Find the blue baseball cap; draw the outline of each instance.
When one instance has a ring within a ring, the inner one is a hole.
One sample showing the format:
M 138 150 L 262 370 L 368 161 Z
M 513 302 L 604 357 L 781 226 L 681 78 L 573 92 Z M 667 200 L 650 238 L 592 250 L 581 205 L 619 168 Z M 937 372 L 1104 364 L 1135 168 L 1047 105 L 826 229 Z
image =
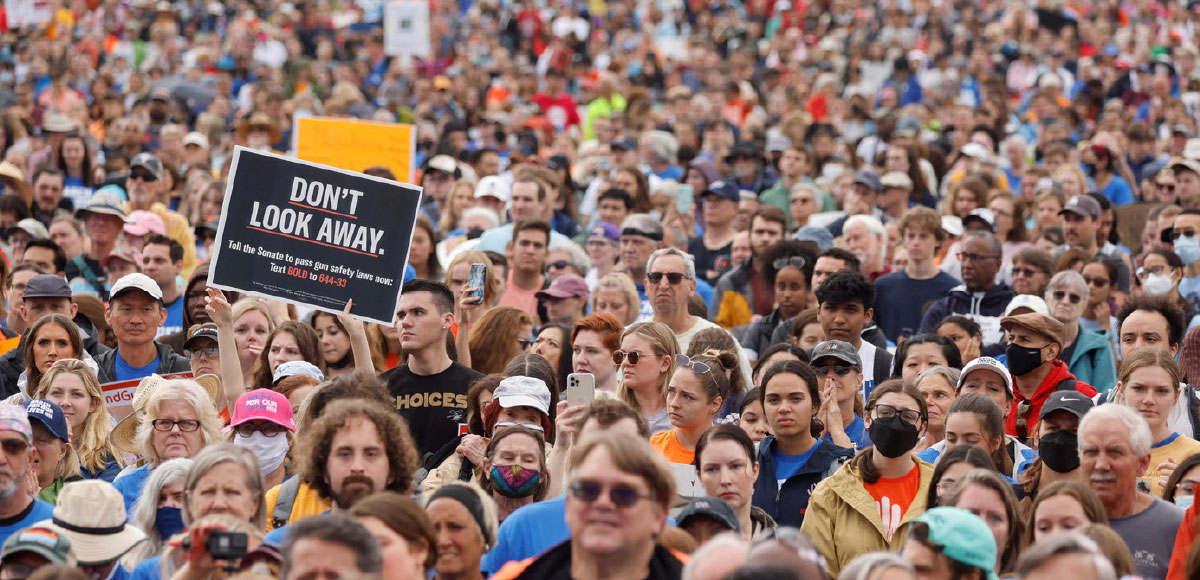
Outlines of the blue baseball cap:
M 589 237 L 603 237 L 613 242 L 619 242 L 620 238 L 620 232 L 616 225 L 606 222 L 600 222 L 590 230 Z
M 938 507 L 929 510 L 915 520 L 928 526 L 930 543 L 940 548 L 940 552 L 949 558 L 963 564 L 981 569 L 986 573 L 988 580 L 999 580 L 994 570 L 997 557 L 997 550 L 994 538 L 986 523 L 968 510 L 952 507 Z
M 741 196 L 740 191 L 736 184 L 728 181 L 718 180 L 710 184 L 705 190 L 700 193 L 700 198 L 710 194 L 716 195 L 730 200 L 736 203 L 740 202 Z
M 56 404 L 50 401 L 41 399 L 33 399 L 28 401 L 23 405 L 30 420 L 37 420 L 55 437 L 66 442 L 70 442 L 70 432 L 68 424 L 62 409 Z

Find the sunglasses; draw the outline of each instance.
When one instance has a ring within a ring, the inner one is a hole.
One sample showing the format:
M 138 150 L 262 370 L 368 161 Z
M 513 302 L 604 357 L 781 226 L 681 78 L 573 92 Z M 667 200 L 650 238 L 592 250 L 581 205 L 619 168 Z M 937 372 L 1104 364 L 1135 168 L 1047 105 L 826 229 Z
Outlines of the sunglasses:
M 806 264 L 804 257 L 798 256 L 794 256 L 790 257 L 785 257 L 777 259 L 772 263 L 775 270 L 779 270 L 786 266 L 791 266 L 802 270 Z
M 1087 284 L 1100 288 L 1106 287 L 1111 281 L 1106 278 L 1092 277 L 1084 276 L 1084 279 Z
M 28 449 L 29 443 L 24 439 L 9 438 L 7 439 L 0 440 L 0 446 L 7 455 L 14 456 L 22 454 Z
M 546 265 L 545 269 L 548 273 L 551 268 L 562 270 L 566 268 L 570 265 L 568 261 L 564 260 L 553 262 Z
M 1015 277 L 1021 276 L 1024 277 L 1031 277 L 1042 272 L 1031 268 L 1012 268 L 1012 275 Z
M 612 352 L 612 359 L 616 365 L 621 365 L 626 358 L 627 357 L 631 365 L 637 365 L 641 357 L 646 355 L 642 355 L 636 351 L 632 351 L 626 352 L 621 350 L 617 350 Z
M 677 367 L 686 368 L 698 374 L 708 373 L 711 369 L 708 364 L 691 360 L 687 355 L 682 354 L 678 354 L 674 356 Z
M 1079 295 L 1075 294 L 1059 290 L 1061 291 L 1055 291 L 1051 294 L 1055 300 L 1061 301 L 1068 297 L 1071 304 L 1079 304 L 1083 298 Z
M 1175 184 L 1158 184 L 1158 187 L 1163 190 L 1173 192 L 1175 189 Z
M 202 356 L 210 359 L 215 358 L 219 355 L 219 347 L 207 347 L 191 350 L 185 349 L 184 356 L 189 360 L 193 360 Z
M 656 272 L 647 273 L 647 279 L 650 283 L 658 285 L 662 282 L 665 276 L 670 285 L 677 285 L 681 283 L 685 276 L 683 273 L 678 273 L 674 272 L 670 273 Z
M 137 171 L 131 171 L 128 178 L 133 179 L 140 180 L 144 182 L 152 182 L 157 181 L 157 177 L 151 173 L 147 172 Z
M 1182 237 L 1195 237 L 1197 233 L 1195 229 L 1183 229 L 1185 230 L 1174 229 L 1170 235 L 1170 239 L 1173 241 L 1177 241 Z
M 235 432 L 244 437 L 250 437 L 256 432 L 261 432 L 267 437 L 274 437 L 287 430 L 283 427 L 273 423 L 248 423 L 241 424 L 234 428 Z
M 822 365 L 814 367 L 814 369 L 818 376 L 826 376 L 831 370 L 838 376 L 846 376 L 854 367 L 847 365 Z
M 196 420 L 185 420 L 177 421 L 166 419 L 156 419 L 151 422 L 154 429 L 161 432 L 169 432 L 177 425 L 182 432 L 194 432 L 198 430 L 200 426 L 200 421 Z
M 597 482 L 584 480 L 580 480 L 571 483 L 569 487 L 573 497 L 583 502 L 590 503 L 597 501 L 602 493 L 607 489 L 609 500 L 619 508 L 628 508 L 633 506 L 641 499 L 650 499 L 649 496 L 641 494 L 633 487 L 626 485 L 618 484 L 607 486 Z
M 985 260 L 996 259 L 1000 258 L 1000 256 L 996 255 L 978 254 L 961 252 L 957 254 L 958 260 L 963 263 L 970 261 L 973 262 L 977 262 Z

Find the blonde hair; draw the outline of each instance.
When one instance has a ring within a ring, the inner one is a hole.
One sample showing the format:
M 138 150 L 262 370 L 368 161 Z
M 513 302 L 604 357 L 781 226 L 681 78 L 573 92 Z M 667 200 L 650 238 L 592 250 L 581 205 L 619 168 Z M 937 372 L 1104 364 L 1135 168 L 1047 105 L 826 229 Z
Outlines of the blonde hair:
M 164 381 L 151 394 L 143 412 L 139 417 L 134 438 L 134 445 L 141 453 L 152 467 L 157 465 L 162 461 L 152 443 L 153 421 L 157 419 L 162 402 L 175 400 L 187 402 L 191 405 L 200 424 L 199 431 L 203 439 L 203 446 L 224 440 L 221 434 L 222 422 L 207 392 L 194 380 L 178 379 Z
M 596 313 L 596 296 L 603 289 L 615 289 L 624 292 L 628 306 L 626 319 L 620 322 L 627 326 L 633 324 L 640 314 L 640 298 L 635 285 L 630 276 L 623 272 L 612 272 L 600 278 L 597 283 L 592 295 L 591 311 Z
M 669 364 L 668 369 L 660 375 L 658 389 L 661 396 L 665 397 L 669 381 L 676 368 L 675 355 L 680 353 L 678 342 L 672 330 L 664 323 L 649 321 L 632 324 L 621 334 L 621 343 L 628 336 L 638 336 L 650 343 L 654 356 L 659 357 L 667 357 Z M 641 411 L 634 394 L 623 382 L 618 384 L 617 393 L 619 399 L 630 405 L 635 409 Z
M 487 271 L 483 299 L 484 305 L 492 305 L 498 298 L 501 283 L 495 274 L 493 263 L 482 250 L 466 250 L 456 254 L 445 269 L 443 281 L 447 286 L 451 286 L 451 276 L 454 269 L 459 263 L 484 263 L 487 267 Z M 456 305 L 460 296 L 455 296 L 454 301 Z
M 437 225 L 442 232 L 449 232 L 456 229 L 461 218 L 462 212 L 470 206 L 459 208 L 455 200 L 457 191 L 463 188 L 468 189 L 472 194 L 472 200 L 475 187 L 475 183 L 469 179 L 463 178 L 456 181 L 452 186 L 446 198 L 446 206 Z
M 45 399 L 54 380 L 60 375 L 69 374 L 78 376 L 83 383 L 93 407 L 88 414 L 79 433 L 72 433 L 72 446 L 77 454 L 80 466 L 92 472 L 103 470 L 108 460 L 116 459 L 119 463 L 123 463 L 123 454 L 112 445 L 110 437 L 112 429 L 101 387 L 95 374 L 80 359 L 62 359 L 55 362 L 42 377 L 33 393 L 33 398 Z
M 259 311 L 267 319 L 268 334 L 274 330 L 275 326 L 275 322 L 272 314 L 265 304 L 254 298 L 250 297 L 244 297 L 232 305 L 231 319 L 236 326 L 237 320 L 251 310 Z
M 1180 390 L 1181 373 L 1178 365 L 1168 351 L 1164 349 L 1151 348 L 1135 350 L 1132 354 L 1124 358 L 1118 380 L 1119 387 L 1118 392 L 1119 400 L 1123 402 L 1126 387 L 1133 373 L 1144 368 L 1162 368 L 1169 376 L 1176 396 Z

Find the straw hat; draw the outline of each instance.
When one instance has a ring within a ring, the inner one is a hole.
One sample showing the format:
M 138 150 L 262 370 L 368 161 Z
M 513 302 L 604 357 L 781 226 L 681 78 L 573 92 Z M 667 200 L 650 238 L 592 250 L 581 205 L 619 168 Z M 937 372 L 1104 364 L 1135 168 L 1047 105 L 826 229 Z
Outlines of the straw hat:
M 270 132 L 272 144 L 279 141 L 281 134 L 279 129 L 267 114 L 260 112 L 256 112 L 249 117 L 238 124 L 237 132 L 243 141 L 247 138 L 248 133 L 251 128 L 260 127 L 265 128 Z
M 146 534 L 138 528 L 128 524 L 123 497 L 113 485 L 102 480 L 93 479 L 69 483 L 62 488 L 57 500 L 52 519 L 42 521 L 35 525 L 49 529 L 68 538 L 73 552 L 80 565 L 101 565 L 116 560 L 146 538 Z
M 152 392 L 167 381 L 163 377 L 157 374 L 153 374 L 142 379 L 139 383 L 135 391 L 132 402 L 133 411 L 116 425 L 111 433 L 110 439 L 115 447 L 125 452 L 140 455 L 141 451 L 134 444 L 134 440 L 138 423 Z
M 23 172 L 14 163 L 7 161 L 2 161 L 0 164 L 0 179 L 6 182 L 16 190 L 22 198 L 28 202 L 32 200 L 32 192 L 30 184 L 25 181 Z

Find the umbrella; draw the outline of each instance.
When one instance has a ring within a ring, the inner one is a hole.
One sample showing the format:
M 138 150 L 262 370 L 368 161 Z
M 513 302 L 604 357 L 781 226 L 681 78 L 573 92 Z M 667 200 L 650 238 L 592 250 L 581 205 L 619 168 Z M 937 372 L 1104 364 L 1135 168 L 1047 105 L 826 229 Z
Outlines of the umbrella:
M 157 80 L 152 84 L 156 88 L 162 87 L 167 89 L 173 98 L 185 102 L 189 110 L 195 113 L 203 112 L 216 95 L 215 90 L 202 81 L 193 81 L 176 77 Z

